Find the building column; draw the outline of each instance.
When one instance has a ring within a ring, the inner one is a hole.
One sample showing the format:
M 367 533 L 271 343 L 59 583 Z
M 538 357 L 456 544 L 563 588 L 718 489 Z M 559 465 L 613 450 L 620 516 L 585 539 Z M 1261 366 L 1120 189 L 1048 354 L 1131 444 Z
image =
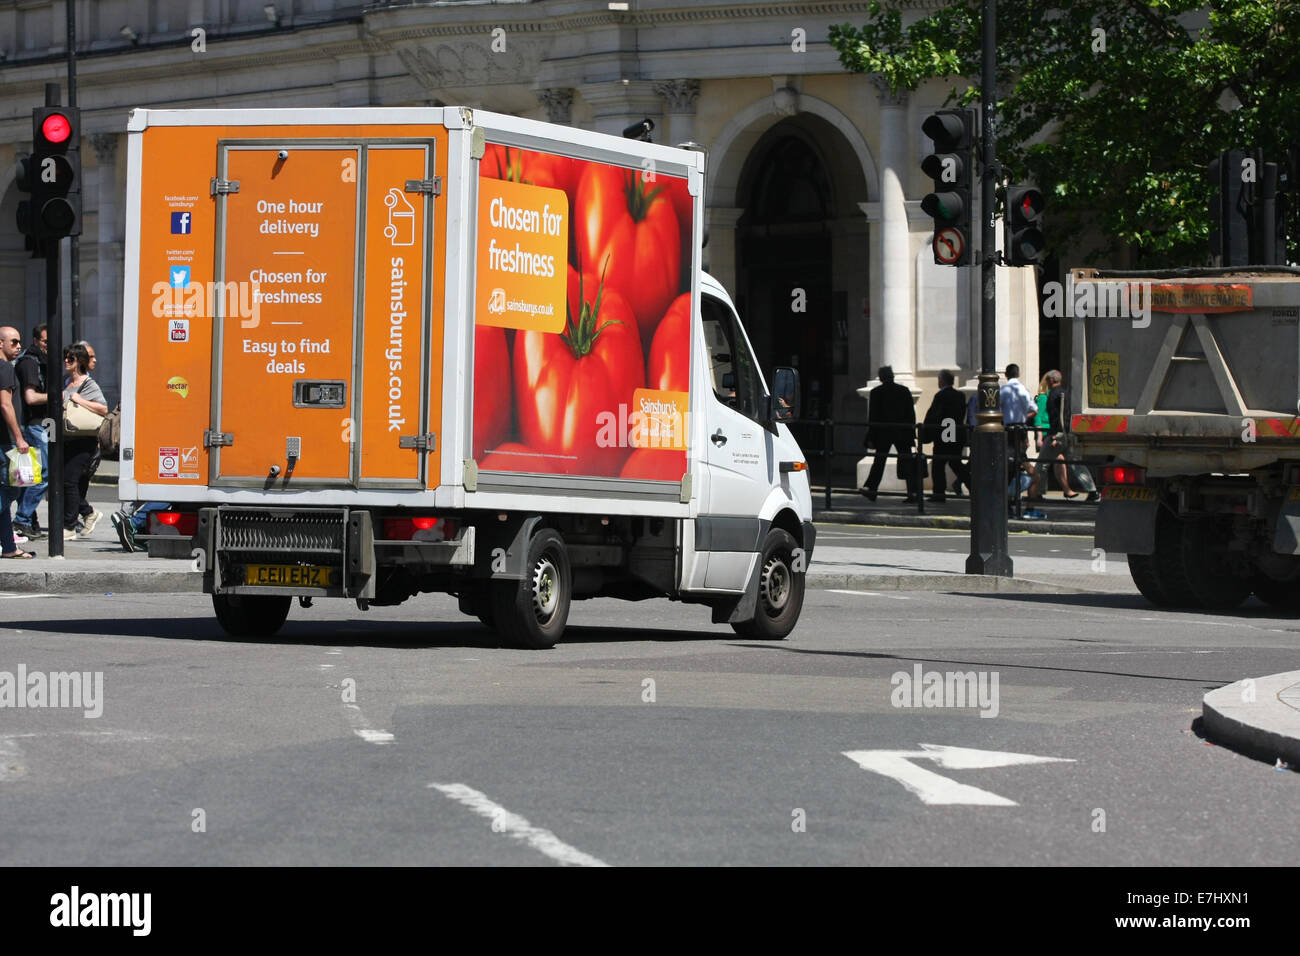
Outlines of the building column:
M 676 145 L 696 140 L 694 127 L 697 101 L 700 91 L 700 81 L 693 79 L 681 79 L 655 83 L 652 90 L 666 102 L 669 126 L 657 140 L 668 145 Z
M 536 94 L 538 99 L 546 111 L 548 122 L 565 125 L 572 125 L 572 108 L 574 93 L 573 88 L 549 88 L 538 90 Z
M 104 371 L 97 380 L 103 389 L 110 408 L 120 399 L 123 323 L 122 309 L 123 237 L 124 220 L 121 214 L 123 197 L 118 195 L 117 158 L 120 135 L 115 133 L 96 133 L 87 137 L 97 159 L 97 172 L 95 186 L 98 227 L 96 237 L 95 256 L 98 285 L 96 300 L 93 304 L 83 301 L 83 309 L 92 304 L 93 313 L 83 316 L 83 333 L 96 349 L 99 367 Z
M 908 209 L 903 186 L 910 160 L 907 93 L 892 94 L 887 84 L 876 78 L 880 104 L 880 152 L 881 158 L 879 220 L 873 231 L 871 245 L 872 262 L 873 288 L 879 288 L 879 336 L 872 351 L 878 365 L 891 365 L 898 383 L 905 385 L 916 394 L 912 341 L 912 292 L 913 278 Z
M 660 143 L 664 142 L 661 133 L 663 102 L 648 82 L 623 79 L 614 81 L 585 84 L 580 90 L 583 101 L 591 106 L 593 113 L 592 129 L 619 137 L 624 129 L 644 118 L 649 118 L 656 123 L 656 132 L 652 134 L 652 141 Z

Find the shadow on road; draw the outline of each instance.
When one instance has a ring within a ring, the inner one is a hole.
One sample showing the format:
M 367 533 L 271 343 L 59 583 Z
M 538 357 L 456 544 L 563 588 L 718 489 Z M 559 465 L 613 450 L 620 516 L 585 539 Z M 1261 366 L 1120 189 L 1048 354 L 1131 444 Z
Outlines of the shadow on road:
M 313 621 L 291 617 L 276 635 L 266 638 L 232 638 L 212 619 L 200 618 L 166 619 L 147 617 L 100 619 L 25 620 L 13 623 L 24 631 L 102 637 L 141 637 L 167 640 L 212 641 L 235 644 L 413 649 L 449 647 L 484 649 L 504 647 L 495 631 L 471 619 L 429 622 L 342 620 Z M 666 628 L 572 626 L 567 628 L 561 646 L 603 645 L 640 642 L 670 643 L 725 639 L 731 636 L 730 630 L 694 631 Z

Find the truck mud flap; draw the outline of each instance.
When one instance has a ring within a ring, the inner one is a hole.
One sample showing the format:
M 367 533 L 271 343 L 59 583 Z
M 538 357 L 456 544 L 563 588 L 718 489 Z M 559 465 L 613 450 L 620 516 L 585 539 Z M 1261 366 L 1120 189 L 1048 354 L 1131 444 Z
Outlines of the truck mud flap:
M 1106 486 L 1097 513 L 1094 542 L 1096 547 L 1108 552 L 1147 555 L 1154 553 L 1156 525 L 1160 502 L 1154 489 L 1125 486 Z
M 1275 528 L 1273 549 L 1276 553 L 1290 555 L 1300 555 L 1300 488 L 1290 488 L 1282 507 Z

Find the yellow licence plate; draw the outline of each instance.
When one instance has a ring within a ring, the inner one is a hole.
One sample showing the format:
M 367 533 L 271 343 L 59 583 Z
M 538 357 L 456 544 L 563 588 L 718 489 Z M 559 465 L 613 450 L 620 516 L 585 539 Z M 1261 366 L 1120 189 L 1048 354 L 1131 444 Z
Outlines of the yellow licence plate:
M 1121 486 L 1107 486 L 1104 490 L 1103 498 L 1107 500 L 1152 501 L 1156 499 L 1155 490 L 1143 487 Z
M 326 566 L 278 565 L 259 565 L 246 565 L 245 584 L 259 586 L 287 586 L 330 587 L 333 582 L 333 568 Z

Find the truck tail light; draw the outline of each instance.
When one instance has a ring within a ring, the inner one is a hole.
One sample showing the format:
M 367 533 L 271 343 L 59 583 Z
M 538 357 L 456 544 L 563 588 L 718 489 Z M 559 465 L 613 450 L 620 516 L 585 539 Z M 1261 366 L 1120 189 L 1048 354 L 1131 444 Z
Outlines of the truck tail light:
M 197 514 L 168 511 L 152 512 L 149 517 L 149 528 L 151 534 L 160 534 L 169 535 L 173 533 L 183 537 L 192 537 L 197 529 Z
M 1104 466 L 1102 470 L 1102 483 L 1106 485 L 1145 485 L 1145 469 L 1134 466 Z
M 413 516 L 400 518 L 383 518 L 383 539 L 388 540 L 431 540 L 429 533 L 438 528 L 441 521 L 443 534 L 447 537 L 452 537 L 451 524 L 435 516 Z

